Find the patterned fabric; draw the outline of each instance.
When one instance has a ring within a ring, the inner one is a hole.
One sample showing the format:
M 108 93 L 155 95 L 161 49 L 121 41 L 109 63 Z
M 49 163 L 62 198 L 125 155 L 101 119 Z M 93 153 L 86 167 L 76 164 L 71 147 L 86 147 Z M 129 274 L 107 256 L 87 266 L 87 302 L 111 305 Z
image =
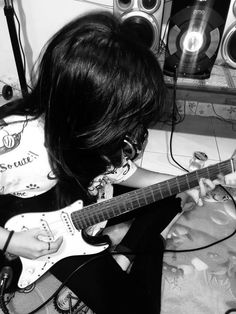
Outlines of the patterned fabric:
M 226 192 L 218 187 L 208 195 L 202 207 L 195 206 L 192 210 L 184 212 L 172 225 L 167 235 L 166 242 L 166 249 L 176 251 L 189 249 L 189 252 L 166 252 L 163 259 L 162 296 L 162 309 L 161 314 L 174 314 L 178 313 L 185 314 L 223 314 L 231 308 L 236 308 L 236 236 L 234 235 L 215 245 L 211 244 L 228 236 L 234 232 L 236 224 L 236 210 L 235 205 Z M 227 188 L 235 199 L 236 201 L 236 189 Z M 203 249 L 193 251 L 194 248 L 200 248 L 208 245 L 210 246 Z
M 126 180 L 135 172 L 137 168 L 136 165 L 124 156 L 123 157 L 123 162 L 121 167 L 119 168 L 109 167 L 105 173 L 96 177 L 91 183 L 89 187 L 89 193 L 94 196 L 97 196 L 98 201 L 101 201 L 106 199 L 110 199 L 113 195 L 113 189 L 112 185 L 115 184 L 121 183 L 121 182 Z
M 19 116 L 12 116 L 0 121 L 0 172 L 1 176 L 0 189 L 0 194 L 12 194 L 16 196 L 25 198 L 39 195 L 49 190 L 56 185 L 57 181 L 51 169 L 46 148 L 44 145 L 44 124 L 42 119 L 33 119 L 29 117 Z M 113 194 L 112 184 L 122 182 L 132 175 L 135 171 L 136 167 L 131 161 L 124 158 L 123 165 L 119 168 L 111 168 L 107 169 L 106 173 L 101 175 L 94 179 L 89 189 L 90 194 L 98 196 L 98 200 L 110 198 Z
M 0 171 L 1 175 L 0 190 L 0 194 L 12 194 L 16 196 L 25 198 L 35 196 L 43 193 L 55 186 L 56 182 L 55 177 L 52 172 L 49 163 L 47 151 L 44 145 L 44 139 L 43 122 L 40 120 L 30 120 L 29 118 L 22 116 L 12 116 L 0 121 Z

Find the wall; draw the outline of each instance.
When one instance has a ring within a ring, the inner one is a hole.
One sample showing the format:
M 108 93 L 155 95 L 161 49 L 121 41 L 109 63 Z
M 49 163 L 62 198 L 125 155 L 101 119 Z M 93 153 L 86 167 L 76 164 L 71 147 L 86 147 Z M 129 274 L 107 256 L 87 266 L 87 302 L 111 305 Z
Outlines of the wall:
M 105 9 L 109 11 L 109 5 L 111 10 L 113 0 L 100 0 L 98 1 L 101 5 L 89 3 L 85 1 L 67 0 L 14 0 L 14 7 L 21 25 L 21 37 L 26 58 L 26 74 L 29 79 L 29 73 L 38 56 L 41 49 L 48 39 L 63 25 L 75 17 L 88 11 Z M 1 46 L 0 53 L 0 91 L 4 83 L 9 84 L 14 87 L 14 95 L 21 94 L 18 82 L 18 77 L 13 53 L 6 19 L 4 12 L 4 0 L 0 0 L 0 42 Z M 4 101 L 0 96 L 0 103 Z
M 29 78 L 29 73 L 38 56 L 41 49 L 48 39 L 64 24 L 75 17 L 88 11 L 105 9 L 113 11 L 113 0 L 35 0 L 14 0 L 14 7 L 20 21 L 21 27 L 21 37 L 26 57 L 26 62 L 27 78 Z M 4 13 L 4 0 L 0 0 L 0 43 L 1 47 L 0 52 L 0 92 L 5 82 L 14 88 L 14 96 L 21 95 L 15 63 L 6 20 Z M 236 119 L 236 109 L 235 104 L 229 105 L 202 103 L 198 101 L 179 101 L 179 110 L 184 111 L 188 114 L 194 114 L 208 116 L 214 116 L 217 114 L 227 119 Z M 214 67 L 210 79 L 222 86 L 227 86 L 228 82 L 224 73 L 217 74 Z M 170 13 L 171 6 L 171 2 L 167 1 L 165 5 L 162 32 L 164 32 L 166 27 L 165 25 Z M 231 76 L 234 80 L 230 80 L 231 84 L 235 87 L 236 83 L 236 69 Z M 0 105 L 6 102 L 1 96 L 0 98 Z M 206 83 L 201 80 L 201 84 Z M 187 81 L 193 84 L 194 82 Z

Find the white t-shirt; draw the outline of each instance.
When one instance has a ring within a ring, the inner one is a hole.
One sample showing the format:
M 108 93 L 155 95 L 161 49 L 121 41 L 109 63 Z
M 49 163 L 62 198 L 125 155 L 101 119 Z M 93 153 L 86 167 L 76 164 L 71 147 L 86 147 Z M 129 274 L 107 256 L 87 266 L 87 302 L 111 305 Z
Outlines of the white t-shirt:
M 39 195 L 49 190 L 58 183 L 53 173 L 50 165 L 46 148 L 44 144 L 45 140 L 44 135 L 44 123 L 42 118 L 36 119 L 31 119 L 25 116 L 11 116 L 0 120 L 0 194 L 12 194 L 19 197 L 25 198 Z M 120 183 L 132 175 L 136 170 L 135 164 L 124 158 L 122 167 L 116 169 L 111 167 L 103 174 L 94 179 L 89 188 L 90 193 L 98 196 L 98 200 L 112 197 L 112 184 Z

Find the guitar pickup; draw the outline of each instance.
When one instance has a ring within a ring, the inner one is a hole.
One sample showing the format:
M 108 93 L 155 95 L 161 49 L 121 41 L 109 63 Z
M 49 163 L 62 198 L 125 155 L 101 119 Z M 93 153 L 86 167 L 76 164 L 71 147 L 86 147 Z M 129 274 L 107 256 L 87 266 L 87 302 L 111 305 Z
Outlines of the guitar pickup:
M 69 214 L 63 211 L 61 213 L 61 218 L 66 229 L 67 229 L 68 233 L 71 233 L 69 234 L 74 235 L 75 231 L 74 225 L 72 224 Z

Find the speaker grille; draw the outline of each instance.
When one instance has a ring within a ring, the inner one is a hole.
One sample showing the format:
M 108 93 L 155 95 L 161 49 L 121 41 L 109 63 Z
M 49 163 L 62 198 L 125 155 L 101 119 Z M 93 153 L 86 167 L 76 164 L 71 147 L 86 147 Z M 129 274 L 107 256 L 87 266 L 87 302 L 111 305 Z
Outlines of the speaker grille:
M 131 29 L 133 29 L 140 39 L 142 43 L 146 44 L 149 48 L 151 48 L 154 40 L 154 34 L 152 26 L 148 21 L 147 19 L 142 17 L 143 16 L 134 16 L 130 18 L 125 20 L 123 23 L 123 24 L 127 24 Z
M 236 68 L 236 23 L 229 28 L 228 32 L 226 32 L 222 41 L 221 47 L 221 51 L 223 59 L 227 62 L 227 64 L 234 68 Z
M 113 9 L 114 15 L 120 18 L 124 24 L 126 24 L 135 31 L 141 43 L 147 46 L 156 54 L 159 52 L 159 47 L 161 36 L 162 19 L 164 6 L 164 0 L 113 0 Z
M 169 26 L 169 30 L 167 40 L 167 49 L 165 57 L 164 69 L 164 74 L 171 76 L 175 75 L 177 68 L 178 70 L 178 75 L 191 78 L 205 79 L 209 77 L 218 52 L 228 10 L 229 6 L 230 0 L 225 1 L 224 5 L 220 5 L 222 4 L 221 0 L 209 1 L 183 1 L 173 0 Z

